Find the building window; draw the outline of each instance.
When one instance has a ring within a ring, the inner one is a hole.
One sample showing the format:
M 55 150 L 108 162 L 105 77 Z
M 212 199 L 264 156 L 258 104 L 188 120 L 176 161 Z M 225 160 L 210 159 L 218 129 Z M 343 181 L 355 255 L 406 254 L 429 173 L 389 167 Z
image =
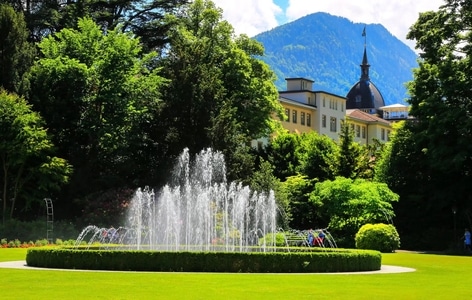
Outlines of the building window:
M 364 126 L 362 126 L 362 138 L 365 139 L 366 137 L 366 127 Z
M 293 123 L 297 123 L 297 112 L 298 111 L 294 110 L 292 112 L 292 121 Z
M 335 117 L 331 117 L 330 120 L 330 131 L 332 132 L 336 132 L 337 130 L 337 125 L 336 123 L 337 121 Z
M 323 98 L 323 107 L 325 107 L 325 98 Z
M 383 127 L 381 130 L 381 140 L 385 140 L 385 130 Z
M 389 130 L 387 130 L 387 141 L 390 141 L 390 137 L 391 131 Z
M 356 137 L 360 137 L 360 125 L 356 125 Z
M 322 127 L 325 128 L 326 128 L 326 115 L 322 115 Z
M 306 119 L 307 123 L 307 126 L 310 127 L 311 127 L 311 114 L 308 113 L 307 116 L 307 121 Z
M 286 108 L 285 109 L 285 114 L 287 118 L 286 121 L 289 122 L 290 122 L 290 109 Z
M 305 112 L 301 112 L 300 117 L 300 121 L 301 125 L 305 125 Z
M 354 132 L 354 124 L 350 124 L 350 131 Z

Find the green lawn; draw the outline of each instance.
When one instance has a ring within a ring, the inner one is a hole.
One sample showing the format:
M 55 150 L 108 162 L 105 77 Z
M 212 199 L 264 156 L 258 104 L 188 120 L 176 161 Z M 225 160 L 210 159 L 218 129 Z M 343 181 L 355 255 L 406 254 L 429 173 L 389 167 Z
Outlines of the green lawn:
M 410 267 L 418 270 L 410 273 L 353 275 L 341 274 L 337 275 L 323 274 L 257 274 L 173 273 L 109 272 L 94 272 L 0 269 L 0 299 L 442 299 L 470 299 L 472 295 L 472 257 L 406 253 L 383 254 L 383 264 Z M 0 261 L 25 260 L 26 249 L 0 249 Z

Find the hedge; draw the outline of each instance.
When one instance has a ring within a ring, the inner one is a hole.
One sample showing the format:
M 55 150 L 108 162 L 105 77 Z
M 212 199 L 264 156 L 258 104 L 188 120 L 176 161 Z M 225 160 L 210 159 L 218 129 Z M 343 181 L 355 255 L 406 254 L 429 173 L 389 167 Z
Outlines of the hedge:
M 83 250 L 60 248 L 32 248 L 27 251 L 26 261 L 29 266 L 51 268 L 100 270 L 145 271 L 182 272 L 233 272 L 256 273 L 307 273 L 368 271 L 381 270 L 381 252 L 370 250 L 338 249 L 318 251 L 300 252 L 179 252 L 157 251 L 109 250 Z

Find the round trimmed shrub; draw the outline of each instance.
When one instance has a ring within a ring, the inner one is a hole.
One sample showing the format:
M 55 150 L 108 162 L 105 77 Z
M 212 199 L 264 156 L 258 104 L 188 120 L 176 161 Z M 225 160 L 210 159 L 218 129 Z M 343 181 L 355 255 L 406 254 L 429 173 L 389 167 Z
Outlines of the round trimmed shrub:
M 355 237 L 356 249 L 363 249 L 376 250 L 384 253 L 393 252 L 400 247 L 400 238 L 398 233 L 396 229 L 393 225 L 389 224 L 367 224 L 362 226 L 357 233 Z

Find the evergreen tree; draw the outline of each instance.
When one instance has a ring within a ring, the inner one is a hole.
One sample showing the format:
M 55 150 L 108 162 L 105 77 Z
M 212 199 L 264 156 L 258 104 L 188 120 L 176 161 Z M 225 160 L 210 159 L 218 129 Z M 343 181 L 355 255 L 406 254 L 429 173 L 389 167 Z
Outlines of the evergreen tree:
M 6 4 L 0 4 L 0 86 L 9 91 L 18 94 L 23 74 L 31 67 L 35 53 L 35 48 L 27 40 L 29 35 L 24 18 L 22 13 L 15 12 L 13 8 Z

